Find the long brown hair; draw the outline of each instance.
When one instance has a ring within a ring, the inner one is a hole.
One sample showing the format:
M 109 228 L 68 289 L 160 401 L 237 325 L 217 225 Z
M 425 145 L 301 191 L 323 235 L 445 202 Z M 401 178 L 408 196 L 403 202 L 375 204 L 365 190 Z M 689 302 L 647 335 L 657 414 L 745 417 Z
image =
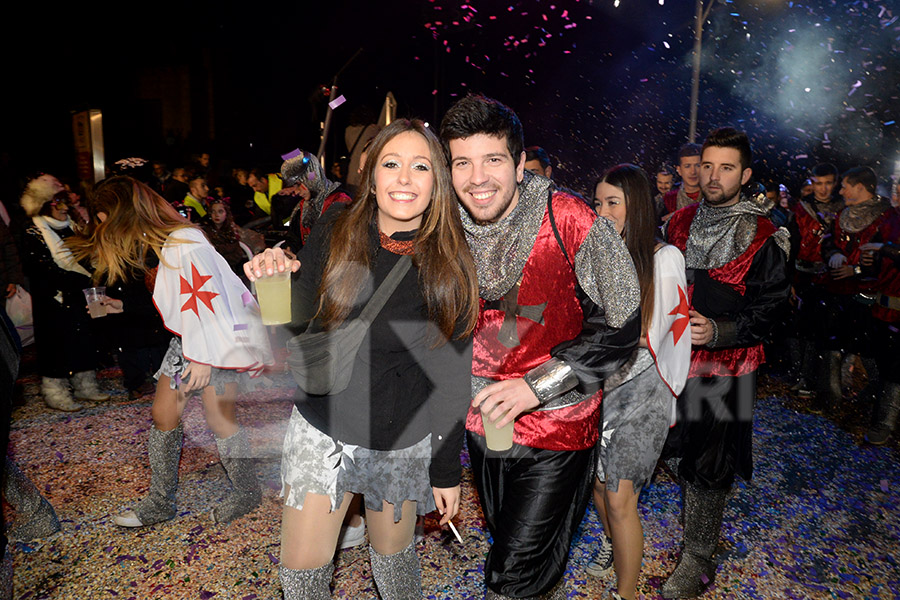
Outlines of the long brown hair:
M 642 338 L 648 330 L 652 319 L 654 303 L 654 259 L 655 247 L 658 242 L 656 234 L 656 214 L 652 199 L 652 191 L 650 181 L 646 173 L 638 166 L 631 164 L 621 164 L 611 168 L 598 180 L 596 184 L 605 183 L 620 188 L 623 192 L 625 200 L 626 216 L 622 235 L 636 269 L 641 295 L 640 303 L 642 327 Z
M 359 294 L 372 263 L 371 228 L 376 223 L 377 205 L 375 193 L 375 172 L 386 144 L 400 133 L 415 132 L 424 138 L 430 150 L 434 182 L 430 201 L 414 240 L 414 263 L 419 269 L 419 284 L 428 308 L 429 319 L 436 323 L 447 340 L 456 332 L 462 337 L 469 334 L 474 328 L 478 312 L 478 289 L 474 263 L 467 245 L 458 212 L 449 172 L 440 142 L 421 120 L 397 119 L 381 131 L 373 140 L 362 175 L 359 191 L 354 202 L 336 219 L 330 239 L 328 256 L 319 289 L 320 303 L 318 317 L 326 329 L 336 327 L 347 317 Z
M 146 185 L 128 176 L 114 176 L 99 183 L 92 192 L 87 204 L 93 216 L 93 223 L 88 233 L 82 236 L 71 236 L 66 241 L 77 261 L 88 258 L 94 267 L 94 280 L 112 283 L 126 279 L 131 272 L 145 270 L 148 252 L 153 251 L 162 263 L 162 248 L 170 233 L 193 225 L 182 216 L 164 199 Z M 96 218 L 100 212 L 107 215 L 103 222 Z

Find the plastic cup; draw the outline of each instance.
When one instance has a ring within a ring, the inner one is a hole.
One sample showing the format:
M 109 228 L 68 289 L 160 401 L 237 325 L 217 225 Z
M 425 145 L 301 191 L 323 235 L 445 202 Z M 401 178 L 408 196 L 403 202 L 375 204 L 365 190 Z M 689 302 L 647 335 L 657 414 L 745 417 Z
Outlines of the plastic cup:
M 496 428 L 496 422 L 492 420 L 482 411 L 482 418 L 486 441 L 487 449 L 495 451 L 503 451 L 508 450 L 512 447 L 513 439 L 514 421 L 499 429 Z M 498 421 L 502 419 L 505 413 L 497 418 Z
M 107 306 L 101 302 L 106 298 L 105 287 L 92 287 L 83 290 L 91 318 L 96 318 L 105 317 L 107 314 Z
M 271 276 L 263 276 L 255 281 L 258 302 L 260 307 L 262 323 L 266 325 L 277 325 L 291 322 L 291 272 L 287 270 L 283 272 L 276 272 Z

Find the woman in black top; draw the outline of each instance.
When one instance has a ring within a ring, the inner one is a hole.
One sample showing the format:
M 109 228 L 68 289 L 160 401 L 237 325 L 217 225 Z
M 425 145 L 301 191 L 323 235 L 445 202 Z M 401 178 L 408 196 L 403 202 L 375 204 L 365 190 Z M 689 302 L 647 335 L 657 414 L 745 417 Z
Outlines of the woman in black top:
M 445 525 L 459 508 L 460 453 L 469 399 L 472 349 L 470 335 L 477 317 L 477 282 L 459 218 L 448 171 L 438 139 L 421 121 L 396 120 L 374 139 L 364 174 L 363 191 L 351 205 L 336 204 L 322 215 L 297 260 L 288 263 L 280 249 L 267 250 L 244 267 L 251 281 L 286 267 L 296 271 L 291 292 L 295 327 L 314 317 L 311 327 L 329 330 L 356 316 L 402 255 L 412 255 L 413 264 L 371 326 L 356 358 L 348 389 L 329 396 L 311 396 L 299 391 L 284 445 L 282 475 L 285 506 L 283 511 L 281 577 L 286 598 L 329 598 L 333 552 L 352 492 L 364 494 L 374 578 L 383 599 L 421 597 L 419 566 L 412 542 L 416 515 L 439 509 Z

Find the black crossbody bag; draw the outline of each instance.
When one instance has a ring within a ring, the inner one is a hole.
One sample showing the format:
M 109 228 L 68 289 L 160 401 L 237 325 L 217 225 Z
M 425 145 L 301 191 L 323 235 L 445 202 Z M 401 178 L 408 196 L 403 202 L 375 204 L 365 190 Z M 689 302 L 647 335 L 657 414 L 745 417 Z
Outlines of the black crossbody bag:
M 337 394 L 347 388 L 352 374 L 353 364 L 368 330 L 374 320 L 398 286 L 411 265 L 411 256 L 403 255 L 398 261 L 372 296 L 357 318 L 347 321 L 337 329 L 312 333 L 305 332 L 292 338 L 287 344 L 289 353 L 287 362 L 293 376 L 299 387 L 309 395 L 324 395 Z

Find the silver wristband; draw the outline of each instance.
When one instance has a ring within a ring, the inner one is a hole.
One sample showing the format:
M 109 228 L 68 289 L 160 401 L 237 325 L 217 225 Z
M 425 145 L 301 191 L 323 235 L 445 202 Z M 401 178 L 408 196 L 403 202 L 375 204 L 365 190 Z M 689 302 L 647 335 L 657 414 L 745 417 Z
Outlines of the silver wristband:
M 709 318 L 708 320 L 712 327 L 713 331 L 713 336 L 710 342 L 707 343 L 707 347 L 711 348 L 715 347 L 718 341 L 719 335 L 719 330 L 718 325 L 715 320 Z
M 523 378 L 534 393 L 542 405 L 576 387 L 578 381 L 572 368 L 564 361 L 552 358 L 528 372 Z

